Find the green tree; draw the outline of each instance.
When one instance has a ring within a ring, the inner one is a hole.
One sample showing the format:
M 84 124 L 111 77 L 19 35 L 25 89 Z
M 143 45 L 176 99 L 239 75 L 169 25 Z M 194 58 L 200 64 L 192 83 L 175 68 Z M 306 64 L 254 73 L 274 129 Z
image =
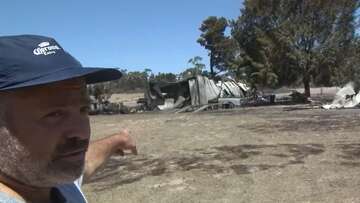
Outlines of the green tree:
M 152 73 L 152 70 L 148 68 L 145 68 L 143 72 L 145 78 L 148 79 L 149 79 Z
M 205 64 L 202 63 L 202 57 L 198 56 L 196 56 L 188 60 L 188 64 L 192 65 L 190 66 L 192 67 L 187 66 L 189 67 L 181 73 L 179 75 L 181 79 L 186 79 L 192 77 L 194 77 L 198 75 L 202 75 L 205 68 L 206 67 Z
M 228 20 L 223 17 L 219 17 L 211 16 L 203 21 L 199 29 L 202 32 L 199 39 L 196 41 L 203 46 L 208 50 L 210 59 L 210 73 L 211 77 L 215 77 L 216 74 L 215 69 L 222 71 L 224 70 L 224 54 L 225 52 L 224 47 L 225 41 L 229 38 L 225 36 L 225 31 L 228 26 Z
M 238 54 L 234 58 L 230 67 L 235 73 L 238 79 L 246 79 L 251 85 L 268 86 L 275 86 L 278 82 L 278 77 L 273 68 L 273 64 L 270 56 L 275 55 L 273 52 L 279 50 L 272 48 L 273 44 L 270 38 L 266 34 L 266 28 L 263 22 L 263 16 L 258 14 L 257 10 L 250 6 L 251 1 L 247 1 L 243 4 L 247 5 L 242 11 L 242 15 L 235 21 L 231 21 L 232 33 L 233 38 L 237 41 L 239 48 L 237 48 Z
M 237 41 L 243 53 L 243 60 L 240 64 L 246 68 L 247 75 L 259 77 L 270 76 L 268 81 L 272 81 L 276 82 L 275 77 L 280 84 L 290 83 L 294 84 L 300 80 L 304 86 L 306 96 L 310 96 L 310 83 L 316 81 L 323 82 L 328 78 L 335 73 L 340 71 L 344 72 L 344 64 L 349 56 L 353 55 L 352 47 L 355 29 L 353 25 L 355 12 L 359 7 L 359 0 L 335 0 L 331 1 L 323 0 L 245 0 L 241 16 L 237 20 L 232 22 L 232 35 Z M 323 73 L 328 72 L 321 77 L 319 73 Z
M 204 68 L 205 70 L 205 64 L 201 63 L 202 59 L 202 57 L 198 56 L 196 56 L 188 60 L 188 64 L 190 63 L 195 70 L 196 74 L 201 74 L 203 70 Z

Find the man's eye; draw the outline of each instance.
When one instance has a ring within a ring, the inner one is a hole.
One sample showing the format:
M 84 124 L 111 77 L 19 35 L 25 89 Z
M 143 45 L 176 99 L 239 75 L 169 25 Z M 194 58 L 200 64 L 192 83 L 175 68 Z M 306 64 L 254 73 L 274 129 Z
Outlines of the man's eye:
M 65 114 L 61 111 L 55 111 L 53 112 L 52 112 L 46 115 L 45 117 L 48 118 L 60 117 L 64 115 Z

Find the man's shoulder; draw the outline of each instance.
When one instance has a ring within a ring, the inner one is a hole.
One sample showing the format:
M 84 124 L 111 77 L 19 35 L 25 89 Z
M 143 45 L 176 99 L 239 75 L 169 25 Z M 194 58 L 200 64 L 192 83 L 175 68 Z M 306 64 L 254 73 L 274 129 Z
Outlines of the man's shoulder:
M 79 182 L 75 181 L 75 182 L 70 184 L 66 184 L 56 187 L 57 191 L 54 193 L 58 193 L 56 194 L 52 194 L 56 196 L 52 201 L 56 202 L 77 203 L 87 203 L 87 202 L 80 188 L 80 186 Z M 24 203 L 24 202 L 18 199 L 0 191 L 0 203 Z
M 66 202 L 73 203 L 71 202 L 78 203 L 85 203 L 87 202 L 83 193 L 82 192 L 80 187 L 81 185 L 82 180 L 80 179 L 81 180 L 76 180 L 74 183 L 66 184 L 59 186 L 57 188 L 60 192 L 64 199 L 66 199 Z
M 12 197 L 7 194 L 0 191 L 0 203 L 23 203 L 23 202 L 19 200 L 14 197 Z
M 87 203 L 87 202 L 84 195 L 81 190 L 82 178 L 82 177 L 72 183 L 61 185 L 55 188 L 53 188 L 51 196 L 52 200 L 50 201 L 55 202 L 78 203 Z M 23 201 L 16 198 L 6 193 L 0 191 L 0 203 L 24 203 Z

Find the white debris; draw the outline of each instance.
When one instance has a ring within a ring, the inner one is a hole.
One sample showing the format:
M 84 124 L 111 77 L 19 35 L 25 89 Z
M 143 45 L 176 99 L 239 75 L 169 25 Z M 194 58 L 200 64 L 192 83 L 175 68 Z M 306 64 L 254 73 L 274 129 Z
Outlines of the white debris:
M 166 110 L 173 109 L 174 107 L 174 99 L 172 98 L 169 98 L 165 99 L 165 100 L 163 105 L 158 105 L 158 108 L 161 110 Z
M 355 90 L 354 89 L 354 84 L 351 82 L 350 82 L 337 92 L 333 101 L 331 104 L 323 105 L 322 107 L 325 109 L 347 108 L 351 108 L 355 107 L 360 104 L 360 93 L 356 94 Z

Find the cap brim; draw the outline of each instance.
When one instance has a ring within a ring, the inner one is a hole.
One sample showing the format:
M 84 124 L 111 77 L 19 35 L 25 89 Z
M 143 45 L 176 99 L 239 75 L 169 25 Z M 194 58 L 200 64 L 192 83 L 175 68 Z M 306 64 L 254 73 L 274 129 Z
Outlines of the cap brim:
M 89 84 L 108 81 L 115 80 L 121 78 L 122 74 L 119 70 L 111 68 L 103 68 L 87 67 L 82 68 L 68 68 L 64 69 L 35 78 L 23 82 L 19 82 L 18 84 L 11 85 L 7 87 L 1 88 L 1 90 L 7 90 L 20 88 L 34 86 L 39 85 L 66 80 L 81 77 L 85 78 L 86 83 Z

